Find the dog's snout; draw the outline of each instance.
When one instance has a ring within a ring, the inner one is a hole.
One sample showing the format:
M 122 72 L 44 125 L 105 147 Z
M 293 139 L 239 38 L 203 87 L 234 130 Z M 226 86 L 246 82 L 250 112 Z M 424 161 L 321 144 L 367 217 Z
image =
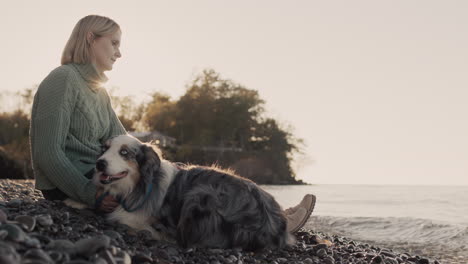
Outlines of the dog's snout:
M 106 160 L 102 159 L 99 159 L 96 164 L 96 169 L 99 171 L 103 171 L 101 172 L 105 171 L 108 164 Z

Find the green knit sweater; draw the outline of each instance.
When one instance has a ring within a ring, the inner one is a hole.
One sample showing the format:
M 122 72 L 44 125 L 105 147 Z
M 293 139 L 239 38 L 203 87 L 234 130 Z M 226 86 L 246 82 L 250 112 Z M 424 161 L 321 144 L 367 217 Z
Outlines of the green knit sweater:
M 96 190 L 95 184 L 84 176 L 89 171 L 94 168 L 97 159 L 101 152 L 101 146 L 104 141 L 116 135 L 127 133 L 112 108 L 109 96 L 105 89 L 99 84 L 107 80 L 105 76 L 98 74 L 94 66 L 90 64 L 67 64 L 54 69 L 41 83 L 35 95 L 32 110 L 30 134 L 30 139 L 32 160 L 37 189 L 44 190 L 59 189 L 73 199 L 94 206 Z

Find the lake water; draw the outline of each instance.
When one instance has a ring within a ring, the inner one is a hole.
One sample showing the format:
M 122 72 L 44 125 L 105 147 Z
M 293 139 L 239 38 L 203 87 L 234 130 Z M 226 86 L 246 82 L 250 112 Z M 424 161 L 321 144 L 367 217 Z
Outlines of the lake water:
M 302 185 L 298 186 L 261 186 L 274 196 L 283 208 L 287 208 L 298 203 L 306 193 L 316 194 L 317 199 L 315 210 L 305 228 L 332 234 L 342 235 L 358 241 L 360 240 L 403 250 L 414 250 L 418 253 L 439 256 L 446 254 L 455 255 L 468 261 L 468 186 L 381 186 L 359 185 Z

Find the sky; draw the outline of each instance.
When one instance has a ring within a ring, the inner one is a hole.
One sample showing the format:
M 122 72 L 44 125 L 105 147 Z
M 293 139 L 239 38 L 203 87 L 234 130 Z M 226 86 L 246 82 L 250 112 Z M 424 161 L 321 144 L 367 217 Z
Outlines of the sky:
M 76 22 L 85 15 L 96 14 L 112 17 L 122 28 L 121 58 L 109 74 L 108 88 L 117 87 L 120 95 L 135 95 L 138 100 L 146 100 L 151 92 L 159 91 L 170 95 L 175 99 L 184 94 L 187 84 L 204 69 L 213 68 L 225 78 L 257 91 L 266 102 L 267 115 L 292 128 L 295 135 L 305 141 L 304 154 L 296 156 L 294 167 L 299 179 L 316 184 L 464 185 L 468 184 L 468 1 L 401 0 L 383 1 L 368 0 L 346 1 L 249 1 L 245 0 L 227 1 L 214 0 L 184 1 L 30 1 L 0 1 L 0 59 L 1 91 L 3 95 L 39 84 L 49 72 L 59 65 L 61 53 Z

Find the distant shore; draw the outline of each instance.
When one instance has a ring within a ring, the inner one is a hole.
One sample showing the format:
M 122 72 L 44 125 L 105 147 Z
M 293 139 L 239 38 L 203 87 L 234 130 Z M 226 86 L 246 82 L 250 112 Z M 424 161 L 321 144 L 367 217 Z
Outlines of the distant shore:
M 400 263 L 439 263 L 435 260 L 424 257 L 398 252 L 338 236 L 331 236 L 318 231 L 302 230 L 296 234 L 297 240 L 296 244 L 280 250 L 265 250 L 261 252 L 249 252 L 238 249 L 218 249 L 180 248 L 174 245 L 152 240 L 145 231 L 136 233 L 124 226 L 108 223 L 102 215 L 96 215 L 90 210 L 77 210 L 64 206 L 62 202 L 44 200 L 40 192 L 33 189 L 34 180 L 0 180 L 0 263 L 21 263 L 29 260 L 42 261 L 46 263 L 65 263 L 71 260 L 82 261 L 78 263 L 204 263 L 212 264 L 221 263 L 299 263 Z M 448 262 L 444 261 L 440 263 L 464 263 L 453 259 Z

